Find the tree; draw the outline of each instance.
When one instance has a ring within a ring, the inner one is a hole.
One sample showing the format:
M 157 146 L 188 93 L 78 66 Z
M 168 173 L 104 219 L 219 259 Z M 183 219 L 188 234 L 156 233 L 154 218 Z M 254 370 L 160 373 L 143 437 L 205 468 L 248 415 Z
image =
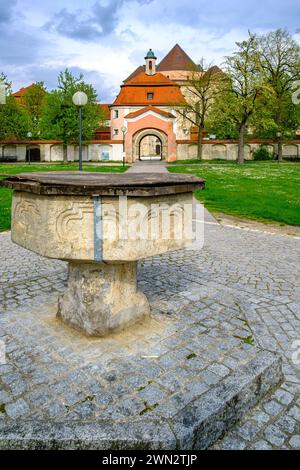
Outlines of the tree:
M 225 71 L 227 78 L 223 93 L 214 101 L 210 123 L 217 128 L 226 123 L 228 129 L 233 133 L 233 128 L 238 136 L 238 164 L 244 164 L 244 141 L 246 128 L 249 121 L 255 110 L 259 96 L 262 92 L 262 78 L 259 63 L 256 37 L 249 32 L 249 38 L 244 41 L 236 43 L 238 50 L 226 58 L 225 65 Z
M 257 38 L 260 65 L 265 83 L 265 90 L 266 104 L 272 111 L 272 117 L 275 124 L 274 129 L 278 137 L 278 160 L 282 160 L 282 141 L 285 136 L 290 136 L 296 129 L 299 123 L 297 113 L 295 106 L 292 102 L 292 96 L 293 86 L 296 80 L 300 79 L 300 47 L 298 44 L 286 30 L 278 29 L 278 30 L 270 32 Z
M 197 158 L 202 159 L 202 143 L 203 131 L 205 127 L 205 123 L 215 98 L 220 89 L 223 77 L 222 71 L 217 66 L 206 66 L 204 60 L 202 59 L 196 68 L 192 70 L 184 88 L 184 94 L 187 102 L 182 106 L 176 108 L 176 110 L 183 118 L 188 120 L 192 125 L 196 126 L 198 130 L 197 153 Z
M 272 139 L 278 142 L 279 158 L 281 161 L 282 157 L 282 141 L 284 138 L 291 139 L 295 138 L 296 132 L 300 124 L 300 118 L 297 105 L 293 104 L 291 92 L 286 92 L 285 95 L 280 98 L 280 113 L 281 127 L 278 126 L 278 110 L 279 104 L 274 94 L 267 89 L 259 99 L 255 110 L 250 120 L 250 126 L 255 137 L 260 138 Z M 278 132 L 280 132 L 280 137 L 278 136 Z
M 44 139 L 58 139 L 63 141 L 64 155 L 64 161 L 67 161 L 67 144 L 74 144 L 78 142 L 78 128 L 79 124 L 78 115 L 78 110 L 72 101 L 72 97 L 75 92 L 80 90 L 86 93 L 88 97 L 88 103 L 83 109 L 82 131 L 83 139 L 87 140 L 91 139 L 100 122 L 104 120 L 103 112 L 96 100 L 97 95 L 95 90 L 91 85 L 84 82 L 82 73 L 77 78 L 67 69 L 58 75 L 58 86 L 56 90 L 50 92 L 45 97 L 41 122 L 41 134 Z
M 40 137 L 40 123 L 42 116 L 43 112 L 43 108 L 45 96 L 47 92 L 45 86 L 43 82 L 36 82 L 30 86 L 26 92 L 22 97 L 20 103 L 21 105 L 28 115 L 30 120 L 30 129 L 34 137 Z
M 0 80 L 5 84 L 6 92 L 6 96 L 5 103 L 0 104 L 0 140 L 15 140 L 25 138 L 27 132 L 29 128 L 29 122 L 28 117 L 22 108 L 18 106 L 18 105 L 12 93 L 11 83 L 8 79 L 6 75 L 2 72 L 0 75 Z

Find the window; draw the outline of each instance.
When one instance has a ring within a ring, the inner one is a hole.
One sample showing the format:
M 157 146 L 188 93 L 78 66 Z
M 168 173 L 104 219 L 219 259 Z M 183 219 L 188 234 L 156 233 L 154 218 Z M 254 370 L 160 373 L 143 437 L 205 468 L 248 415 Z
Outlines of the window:
M 105 160 L 105 161 L 109 160 L 109 151 L 103 150 L 101 154 L 101 160 Z
M 118 129 L 114 129 L 114 135 L 118 135 L 119 134 L 119 130 Z
M 154 95 L 154 93 L 152 92 L 148 92 L 147 94 L 147 98 L 148 100 L 152 100 Z
M 119 116 L 119 110 L 114 110 L 114 117 L 116 120 Z

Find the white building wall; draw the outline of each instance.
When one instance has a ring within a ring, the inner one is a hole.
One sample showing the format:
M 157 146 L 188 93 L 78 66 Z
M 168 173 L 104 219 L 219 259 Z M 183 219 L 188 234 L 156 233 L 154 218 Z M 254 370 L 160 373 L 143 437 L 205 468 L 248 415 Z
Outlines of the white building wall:
M 54 162 L 64 161 L 63 160 L 63 145 L 59 145 L 61 144 L 57 145 L 51 145 L 50 152 L 50 157 L 51 157 L 49 161 Z
M 26 159 L 26 145 L 17 145 L 16 148 L 16 153 L 17 161 L 25 161 Z

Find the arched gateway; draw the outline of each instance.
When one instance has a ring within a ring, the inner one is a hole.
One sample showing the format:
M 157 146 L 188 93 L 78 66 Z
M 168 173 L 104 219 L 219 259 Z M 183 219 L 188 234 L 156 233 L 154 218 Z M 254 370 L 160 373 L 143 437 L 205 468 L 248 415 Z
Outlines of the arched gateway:
M 157 129 L 150 128 L 148 129 L 143 129 L 137 132 L 133 136 L 132 147 L 133 157 L 133 161 L 142 160 L 163 160 L 167 158 L 168 138 L 166 134 L 162 131 Z

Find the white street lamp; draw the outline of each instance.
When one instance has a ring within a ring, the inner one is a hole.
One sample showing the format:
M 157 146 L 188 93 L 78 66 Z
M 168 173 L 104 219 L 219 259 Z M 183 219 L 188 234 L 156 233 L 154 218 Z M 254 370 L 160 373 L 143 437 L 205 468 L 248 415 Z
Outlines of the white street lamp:
M 72 100 L 75 106 L 77 106 L 79 110 L 79 171 L 82 171 L 82 107 L 86 105 L 88 101 L 88 97 L 85 93 L 81 91 L 78 91 L 73 95 Z
M 73 95 L 72 100 L 74 104 L 75 105 L 79 107 L 85 106 L 86 105 L 88 101 L 88 97 L 87 97 L 86 93 L 85 93 L 81 91 L 78 91 Z
M 31 160 L 30 147 L 30 143 L 29 145 L 28 152 L 28 162 L 30 166 Z M 26 134 L 28 139 L 30 140 L 32 137 L 32 132 L 27 132 L 27 134 Z

